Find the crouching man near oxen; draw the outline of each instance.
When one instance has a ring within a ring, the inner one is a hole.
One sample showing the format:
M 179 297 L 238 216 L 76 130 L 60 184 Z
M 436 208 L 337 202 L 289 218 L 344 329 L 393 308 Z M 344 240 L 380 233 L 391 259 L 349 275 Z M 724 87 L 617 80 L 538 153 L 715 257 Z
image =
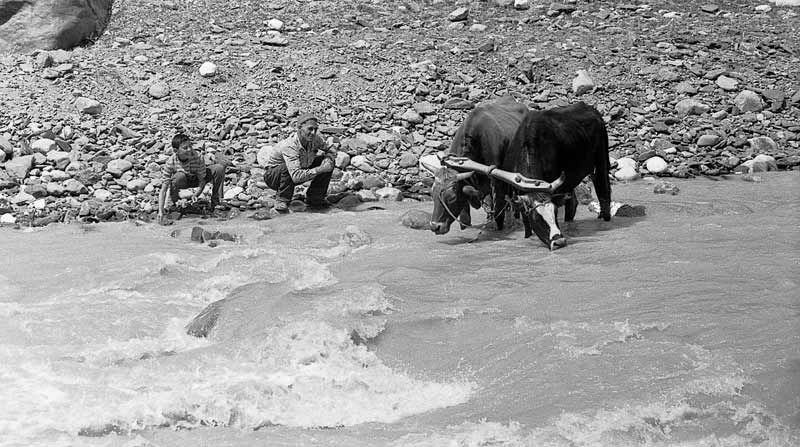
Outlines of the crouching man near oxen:
M 306 203 L 310 208 L 323 209 L 331 206 L 326 197 L 334 166 L 333 159 L 322 153 L 331 152 L 324 140 L 317 134 L 318 126 L 318 119 L 312 114 L 302 114 L 296 122 L 297 132 L 277 144 L 273 149 L 268 159 L 264 179 L 266 184 L 277 192 L 275 210 L 282 213 L 288 212 L 296 185 L 310 181 L 310 185 L 306 191 Z

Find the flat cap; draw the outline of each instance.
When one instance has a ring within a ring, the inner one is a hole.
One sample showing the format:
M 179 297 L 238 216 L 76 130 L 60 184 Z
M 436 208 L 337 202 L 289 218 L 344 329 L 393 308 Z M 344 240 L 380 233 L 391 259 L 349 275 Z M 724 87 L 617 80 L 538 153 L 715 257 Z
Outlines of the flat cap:
M 319 120 L 314 113 L 304 113 L 299 116 L 296 122 L 297 127 L 303 126 L 302 125 L 306 122 L 312 120 L 319 122 Z

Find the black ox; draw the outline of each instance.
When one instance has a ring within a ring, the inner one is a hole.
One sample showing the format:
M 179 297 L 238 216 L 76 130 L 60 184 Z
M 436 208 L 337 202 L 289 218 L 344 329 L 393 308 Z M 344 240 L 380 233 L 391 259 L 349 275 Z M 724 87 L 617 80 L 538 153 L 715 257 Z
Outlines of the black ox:
M 610 221 L 611 190 L 609 181 L 608 136 L 602 117 L 595 109 L 581 102 L 544 111 L 531 111 L 519 103 L 503 100 L 474 109 L 457 133 L 449 154 L 444 155 L 444 167 L 435 170 L 435 179 L 432 191 L 434 202 L 431 229 L 438 234 L 446 234 L 457 215 L 463 226 L 469 223 L 469 204 L 478 209 L 481 198 L 490 193 L 494 205 L 492 209 L 498 228 L 502 228 L 502 217 L 506 194 L 512 196 L 516 211 L 522 214 L 526 238 L 535 233 L 551 250 L 566 246 L 566 240 L 559 229 L 557 221 L 557 206 L 565 205 L 565 220 L 572 221 L 578 204 L 572 191 L 587 175 L 591 175 L 601 207 L 600 217 Z M 509 109 L 518 113 L 520 106 L 524 112 L 515 130 L 508 125 L 499 131 L 492 112 L 503 110 L 506 117 Z M 470 147 L 469 141 L 492 142 L 479 146 L 472 144 L 473 152 L 459 151 L 458 139 L 462 132 L 470 137 L 464 147 Z M 480 148 L 482 159 L 476 156 L 475 147 Z
M 434 210 L 431 222 L 431 229 L 437 234 L 446 234 L 450 229 L 450 225 L 457 219 L 462 226 L 469 226 L 471 222 L 469 205 L 479 210 L 487 196 L 488 218 L 494 220 L 499 230 L 503 228 L 506 204 L 505 198 L 509 191 L 507 184 L 487 175 L 473 175 L 475 171 L 459 172 L 453 169 L 440 169 L 436 166 L 424 166 L 434 174 L 435 180 L 432 190 L 434 201 Z M 528 110 L 526 106 L 509 97 L 504 97 L 495 101 L 484 103 L 472 110 L 455 134 L 448 153 L 450 156 L 463 157 L 478 163 L 496 167 L 503 164 L 508 147 Z

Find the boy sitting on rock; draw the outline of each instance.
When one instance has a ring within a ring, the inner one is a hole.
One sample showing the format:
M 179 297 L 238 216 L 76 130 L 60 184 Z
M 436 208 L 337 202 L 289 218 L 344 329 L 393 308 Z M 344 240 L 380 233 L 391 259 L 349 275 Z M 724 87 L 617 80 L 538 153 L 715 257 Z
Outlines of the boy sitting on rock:
M 170 156 L 162 167 L 162 184 L 159 197 L 158 214 L 158 220 L 161 225 L 169 222 L 164 217 L 166 194 L 168 188 L 173 205 L 178 205 L 180 201 L 179 193 L 180 189 L 197 188 L 191 198 L 193 202 L 199 198 L 208 182 L 212 182 L 212 190 L 210 204 L 212 214 L 220 204 L 220 198 L 222 197 L 225 172 L 225 167 L 220 164 L 213 164 L 207 167 L 201 154 L 194 150 L 190 139 L 187 135 L 180 133 L 173 137 L 171 144 L 175 153 Z

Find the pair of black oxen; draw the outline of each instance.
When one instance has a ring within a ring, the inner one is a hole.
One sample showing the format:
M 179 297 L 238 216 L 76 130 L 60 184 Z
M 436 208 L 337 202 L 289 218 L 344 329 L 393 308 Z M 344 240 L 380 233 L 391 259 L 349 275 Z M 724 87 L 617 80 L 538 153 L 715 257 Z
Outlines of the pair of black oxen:
M 578 203 L 573 190 L 587 175 L 591 175 L 601 209 L 600 217 L 610 221 L 611 190 L 609 176 L 608 136 L 602 117 L 597 110 L 581 102 L 544 111 L 533 111 L 509 97 L 476 106 L 457 131 L 448 153 L 439 155 L 443 166 L 434 166 L 422 160 L 423 167 L 432 172 L 435 178 L 432 190 L 434 208 L 430 225 L 433 232 L 443 234 L 448 232 L 452 223 L 457 220 L 463 228 L 471 223 L 469 206 L 479 209 L 488 196 L 489 219 L 493 219 L 501 230 L 509 201 L 516 214 L 522 217 L 526 238 L 534 233 L 552 250 L 565 246 L 566 241 L 557 224 L 557 206 L 565 206 L 565 221 L 573 221 Z

